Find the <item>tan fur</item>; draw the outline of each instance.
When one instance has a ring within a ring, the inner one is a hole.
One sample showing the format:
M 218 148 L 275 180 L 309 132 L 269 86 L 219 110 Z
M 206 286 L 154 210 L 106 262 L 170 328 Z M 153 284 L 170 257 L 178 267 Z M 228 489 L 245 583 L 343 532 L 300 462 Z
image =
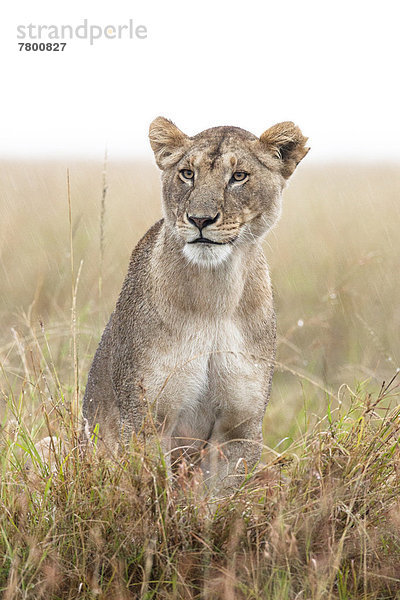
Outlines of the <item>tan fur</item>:
M 270 390 L 275 351 L 275 320 L 268 267 L 261 247 L 263 237 L 279 218 L 282 192 L 287 178 L 307 151 L 304 146 L 306 140 L 294 123 L 283 123 L 269 129 L 259 138 L 244 130 L 233 127 L 215 127 L 192 137 L 185 135 L 169 120 L 159 117 L 150 125 L 150 142 L 162 172 L 162 198 L 163 218 L 148 231 L 133 251 L 128 272 L 114 312 L 104 332 L 90 371 L 84 400 L 83 417 L 91 432 L 98 423 L 100 438 L 110 447 L 129 441 L 133 432 L 139 432 L 146 412 L 150 409 L 160 432 L 167 455 L 175 457 L 182 452 L 192 460 L 202 450 L 201 464 L 207 484 L 215 495 L 225 494 L 237 487 L 246 471 L 250 471 L 259 459 L 262 446 L 262 421 Z M 244 182 L 233 179 L 234 172 L 247 174 Z M 183 174 L 195 173 L 190 181 Z M 206 242 L 198 242 L 201 233 Z
M 305 157 L 309 150 L 305 145 L 308 138 L 303 136 L 300 129 L 293 122 L 287 121 L 275 125 L 264 132 L 260 137 L 261 143 L 276 157 L 282 161 L 282 175 L 286 178 L 290 177 L 299 162 Z

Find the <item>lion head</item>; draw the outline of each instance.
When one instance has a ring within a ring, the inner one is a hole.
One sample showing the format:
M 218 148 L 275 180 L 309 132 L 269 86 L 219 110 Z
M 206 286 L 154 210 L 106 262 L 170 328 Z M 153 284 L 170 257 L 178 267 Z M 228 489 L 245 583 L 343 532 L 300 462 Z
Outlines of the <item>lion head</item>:
M 162 172 L 162 203 L 165 222 L 188 261 L 200 265 L 216 266 L 224 261 L 238 248 L 259 242 L 278 219 L 281 211 L 281 194 L 287 180 L 308 151 L 305 145 L 307 139 L 293 122 L 280 123 L 266 130 L 259 138 L 251 133 L 237 127 L 224 126 L 208 129 L 192 137 L 187 136 L 168 119 L 159 116 L 150 125 L 149 137 L 156 161 Z

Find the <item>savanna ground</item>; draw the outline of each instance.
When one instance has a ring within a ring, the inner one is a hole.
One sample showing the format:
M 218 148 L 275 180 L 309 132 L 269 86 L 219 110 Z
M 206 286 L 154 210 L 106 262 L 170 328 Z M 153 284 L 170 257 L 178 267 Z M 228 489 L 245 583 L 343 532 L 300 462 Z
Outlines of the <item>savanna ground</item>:
M 198 475 L 180 468 L 173 486 L 166 479 L 162 458 L 155 447 L 134 443 L 128 454 L 108 461 L 91 451 L 82 456 L 75 450 L 78 412 L 91 359 L 124 277 L 131 248 L 159 215 L 159 175 L 151 164 L 107 163 L 105 213 L 101 216 L 105 189 L 102 163 L 47 162 L 3 162 L 0 167 L 0 318 L 0 420 L 0 590 L 5 599 L 141 598 L 276 599 L 400 599 L 400 397 L 395 376 L 400 362 L 400 202 L 399 166 L 302 165 L 285 194 L 283 218 L 264 245 L 271 267 L 278 318 L 278 363 L 265 420 L 265 463 L 234 497 L 221 503 L 213 516 L 199 493 Z M 52 447 L 50 464 L 35 451 L 33 444 L 51 432 L 63 439 L 63 448 Z M 67 191 L 67 166 L 70 172 L 70 206 Z

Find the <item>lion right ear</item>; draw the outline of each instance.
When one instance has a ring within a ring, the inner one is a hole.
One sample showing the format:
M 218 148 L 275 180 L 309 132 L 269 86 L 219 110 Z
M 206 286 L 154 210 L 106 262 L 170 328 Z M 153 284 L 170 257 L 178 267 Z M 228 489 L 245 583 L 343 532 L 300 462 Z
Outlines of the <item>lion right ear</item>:
M 189 137 L 182 132 L 173 122 L 163 117 L 158 117 L 150 124 L 149 131 L 149 137 L 151 146 L 154 153 L 156 162 L 160 169 L 163 170 L 177 163 L 183 155 L 188 145 Z

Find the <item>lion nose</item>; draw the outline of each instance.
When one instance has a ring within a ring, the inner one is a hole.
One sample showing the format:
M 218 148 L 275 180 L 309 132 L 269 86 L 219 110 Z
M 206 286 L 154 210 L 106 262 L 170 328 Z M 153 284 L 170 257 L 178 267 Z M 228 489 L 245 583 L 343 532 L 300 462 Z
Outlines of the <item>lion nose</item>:
M 214 217 L 208 216 L 201 216 L 187 215 L 188 221 L 196 226 L 200 231 L 207 226 L 212 224 L 216 222 L 220 216 L 218 212 Z

